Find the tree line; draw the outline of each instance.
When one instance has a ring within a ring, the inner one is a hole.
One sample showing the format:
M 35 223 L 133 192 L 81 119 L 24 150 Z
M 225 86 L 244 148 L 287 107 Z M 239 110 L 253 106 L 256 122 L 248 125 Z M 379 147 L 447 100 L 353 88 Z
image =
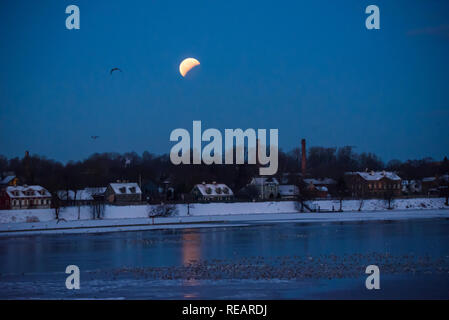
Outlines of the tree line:
M 172 165 L 168 155 L 158 155 L 145 151 L 140 155 L 135 152 L 121 154 L 117 153 L 96 153 L 83 160 L 63 163 L 36 154 L 21 158 L 17 157 L 9 159 L 0 155 L 0 172 L 13 171 L 20 179 L 22 183 L 30 185 L 41 185 L 45 187 L 51 192 L 58 190 L 74 190 L 86 187 L 94 187 L 105 186 L 109 183 L 118 180 L 126 180 L 145 184 L 150 181 L 157 185 L 167 180 L 175 189 L 177 194 L 188 193 L 197 183 L 214 181 L 227 184 L 236 192 L 245 186 L 259 172 L 258 165 L 247 164 L 243 165 Z M 403 161 L 395 160 L 384 163 L 379 157 L 372 153 L 357 153 L 349 146 L 339 148 L 309 147 L 307 154 L 307 175 L 316 178 L 328 177 L 340 181 L 346 171 L 385 170 L 397 172 L 402 179 L 421 179 L 425 177 L 439 175 L 449 172 L 449 162 L 446 156 L 442 161 L 436 161 L 430 158 Z M 279 150 L 279 168 L 276 177 L 281 178 L 285 173 L 289 173 L 291 177 L 297 177 L 301 170 L 301 154 L 299 148 L 286 152 Z M 296 181 L 288 181 L 296 184 Z

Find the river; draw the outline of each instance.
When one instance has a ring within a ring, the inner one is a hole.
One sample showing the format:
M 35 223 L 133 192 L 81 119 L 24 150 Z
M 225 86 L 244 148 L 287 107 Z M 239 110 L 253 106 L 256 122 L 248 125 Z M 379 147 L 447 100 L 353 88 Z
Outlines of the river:
M 227 226 L 212 228 L 161 230 L 94 234 L 52 235 L 0 238 L 0 298 L 7 299 L 233 299 L 406 299 L 449 298 L 449 219 L 440 219 L 364 222 L 273 223 L 245 227 Z M 65 286 L 65 270 L 68 265 L 77 265 L 81 271 L 81 289 L 68 291 Z M 367 290 L 365 286 L 365 267 L 374 264 L 380 268 L 380 290 Z

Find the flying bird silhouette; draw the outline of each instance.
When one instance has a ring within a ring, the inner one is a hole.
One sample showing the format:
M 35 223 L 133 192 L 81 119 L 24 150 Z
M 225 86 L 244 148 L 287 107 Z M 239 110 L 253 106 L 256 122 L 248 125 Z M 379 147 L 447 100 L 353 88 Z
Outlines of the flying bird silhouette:
M 95 140 L 99 138 L 99 136 L 91 136 L 92 139 Z
M 122 72 L 122 70 L 116 67 L 114 69 L 113 67 L 110 71 L 111 76 L 114 71 L 118 71 Z

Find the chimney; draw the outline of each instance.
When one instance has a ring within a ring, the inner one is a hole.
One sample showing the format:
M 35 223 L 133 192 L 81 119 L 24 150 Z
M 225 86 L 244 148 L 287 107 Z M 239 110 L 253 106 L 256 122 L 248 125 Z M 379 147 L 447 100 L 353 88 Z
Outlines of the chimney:
M 306 172 L 306 140 L 304 139 L 301 140 L 302 152 L 301 169 L 303 177 L 305 176 Z

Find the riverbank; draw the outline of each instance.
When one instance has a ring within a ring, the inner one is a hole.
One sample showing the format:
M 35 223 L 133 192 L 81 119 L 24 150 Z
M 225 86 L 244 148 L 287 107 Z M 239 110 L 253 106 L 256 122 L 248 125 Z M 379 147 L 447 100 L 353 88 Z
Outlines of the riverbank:
M 136 231 L 170 229 L 197 228 L 230 227 L 242 227 L 260 224 L 283 223 L 324 223 L 357 221 L 361 222 L 366 221 L 404 220 L 415 219 L 449 218 L 449 210 L 439 209 L 437 210 L 400 210 L 355 212 L 299 213 L 240 214 L 197 216 L 187 216 L 144 218 L 81 220 L 67 221 L 63 220 L 57 221 L 13 223 L 0 224 L 0 237 L 47 234 L 101 233 L 125 231 Z
M 92 219 L 92 208 L 88 206 L 60 208 L 60 220 L 55 220 L 54 209 L 0 210 L 0 236 L 45 234 L 52 233 L 90 233 L 163 229 L 211 227 L 226 225 L 246 225 L 250 223 L 286 222 L 291 221 L 310 222 L 374 220 L 446 217 L 449 213 L 449 207 L 444 205 L 445 198 L 415 198 L 413 199 L 397 199 L 392 203 L 393 210 L 387 210 L 387 205 L 385 201 L 377 199 L 364 200 L 362 204 L 360 200 L 344 200 L 342 204 L 343 212 L 338 212 L 340 202 L 336 200 L 320 200 L 307 202 L 310 206 L 326 212 L 300 213 L 298 204 L 294 201 L 266 202 L 214 203 L 176 204 L 174 216 L 149 218 L 149 213 L 157 206 L 151 205 L 121 206 L 106 205 L 102 219 Z M 431 214 L 429 210 L 438 210 Z
M 299 209 L 298 204 L 294 201 L 269 201 L 265 202 L 244 202 L 222 203 L 207 203 L 179 204 L 173 205 L 176 207 L 174 216 L 180 217 L 193 216 L 258 214 L 293 213 L 297 213 Z M 47 222 L 55 220 L 55 216 L 54 209 L 23 209 L 21 210 L 0 210 L 0 225 L 5 223 L 42 222 Z M 124 206 L 106 205 L 102 219 L 115 219 L 148 218 L 149 214 L 158 205 L 138 205 Z M 412 198 L 408 199 L 397 199 L 393 201 L 391 205 L 394 210 L 417 210 L 440 209 L 449 209 L 445 204 L 445 198 Z M 362 204 L 360 200 L 343 200 L 342 205 L 342 211 L 347 212 L 391 211 L 387 209 L 388 205 L 384 200 L 378 199 L 363 200 Z M 92 220 L 92 208 L 88 206 L 83 206 L 79 207 L 73 206 L 60 209 L 60 218 L 66 221 L 85 220 Z M 310 207 L 318 209 L 321 211 L 336 211 L 340 209 L 340 204 L 338 200 L 316 200 L 307 202 Z

